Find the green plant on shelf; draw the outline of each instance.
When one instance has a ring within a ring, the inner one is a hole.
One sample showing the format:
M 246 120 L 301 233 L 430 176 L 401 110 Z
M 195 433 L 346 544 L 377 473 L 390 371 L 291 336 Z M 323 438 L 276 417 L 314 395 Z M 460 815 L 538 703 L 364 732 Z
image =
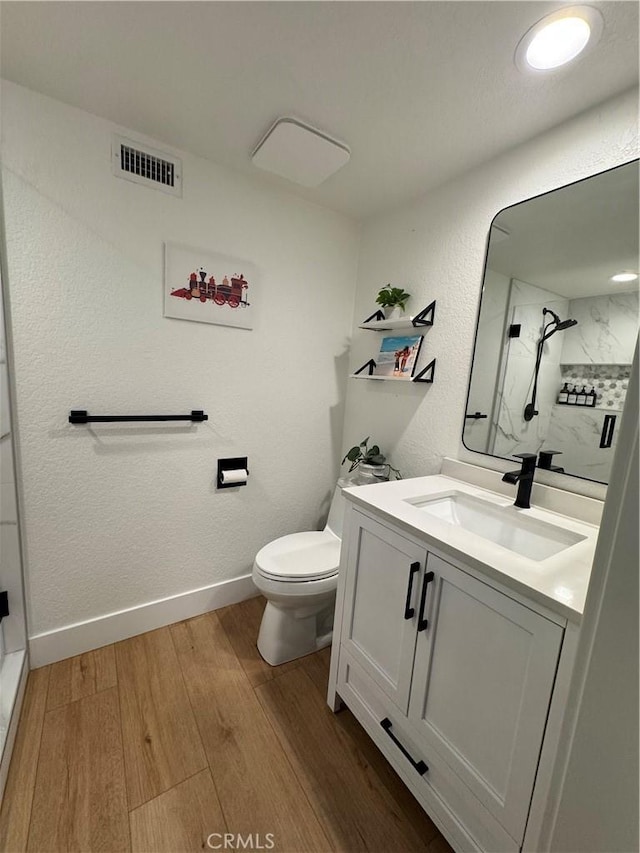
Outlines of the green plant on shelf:
M 397 307 L 404 311 L 406 307 L 406 303 L 410 299 L 411 295 L 401 288 L 393 287 L 389 283 L 380 290 L 376 298 L 376 303 L 385 308 L 392 308 Z

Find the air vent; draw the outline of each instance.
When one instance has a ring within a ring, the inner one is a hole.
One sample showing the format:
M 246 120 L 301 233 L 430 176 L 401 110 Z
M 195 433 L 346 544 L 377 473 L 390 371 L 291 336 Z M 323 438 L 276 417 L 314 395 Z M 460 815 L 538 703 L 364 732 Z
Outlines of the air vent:
M 148 147 L 143 148 L 140 144 L 119 136 L 113 135 L 112 158 L 113 173 L 117 176 L 137 183 L 144 184 L 174 195 L 181 196 L 182 192 L 182 172 L 180 160 L 165 153 Z

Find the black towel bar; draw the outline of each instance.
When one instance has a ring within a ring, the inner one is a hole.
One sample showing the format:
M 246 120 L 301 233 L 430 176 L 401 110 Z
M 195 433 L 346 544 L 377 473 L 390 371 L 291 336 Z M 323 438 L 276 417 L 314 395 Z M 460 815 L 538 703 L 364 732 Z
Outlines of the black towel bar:
M 201 410 L 192 410 L 190 414 L 178 415 L 91 415 L 85 410 L 70 410 L 69 423 L 76 424 L 85 424 L 93 422 L 101 423 L 120 422 L 142 422 L 165 421 L 179 421 L 202 422 L 208 420 L 208 415 Z

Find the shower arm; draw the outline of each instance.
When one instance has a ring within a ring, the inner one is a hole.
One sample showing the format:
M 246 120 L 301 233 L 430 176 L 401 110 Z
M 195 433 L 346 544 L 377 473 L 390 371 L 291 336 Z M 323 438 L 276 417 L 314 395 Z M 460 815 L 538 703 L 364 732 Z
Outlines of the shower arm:
M 534 374 L 534 380 L 531 401 L 525 407 L 523 415 L 525 421 L 530 421 L 539 413 L 535 408 L 537 393 L 538 376 L 542 358 L 544 343 L 553 334 L 553 330 L 548 336 L 545 332 L 553 325 L 557 325 L 555 320 L 551 320 L 543 329 L 542 334 L 538 342 L 537 347 L 536 360 Z
M 569 319 L 561 321 L 558 315 L 552 310 L 545 307 L 543 309 L 543 318 L 548 314 L 552 315 L 552 320 L 543 326 L 542 333 L 538 342 L 537 347 L 536 360 L 534 374 L 534 378 L 531 401 L 525 405 L 523 417 L 526 422 L 530 421 L 540 413 L 535 408 L 539 371 L 543 354 L 544 343 L 557 331 L 562 331 L 573 326 L 577 325 L 577 321 L 573 319 Z M 554 327 L 548 332 L 552 326 Z

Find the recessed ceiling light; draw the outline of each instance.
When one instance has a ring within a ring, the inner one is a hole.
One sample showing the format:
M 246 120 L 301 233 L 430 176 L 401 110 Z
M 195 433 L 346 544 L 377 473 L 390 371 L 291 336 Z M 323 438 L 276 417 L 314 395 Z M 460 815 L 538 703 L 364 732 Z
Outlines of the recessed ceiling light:
M 612 276 L 610 280 L 613 282 L 629 282 L 634 281 L 638 279 L 638 274 L 630 271 L 624 271 L 619 273 Z
M 542 19 L 527 32 L 518 45 L 515 58 L 519 70 L 539 72 L 550 71 L 560 67 L 574 59 L 585 50 L 588 44 L 592 47 L 597 43 L 603 28 L 603 20 L 598 10 L 589 6 L 572 6 L 561 9 Z

